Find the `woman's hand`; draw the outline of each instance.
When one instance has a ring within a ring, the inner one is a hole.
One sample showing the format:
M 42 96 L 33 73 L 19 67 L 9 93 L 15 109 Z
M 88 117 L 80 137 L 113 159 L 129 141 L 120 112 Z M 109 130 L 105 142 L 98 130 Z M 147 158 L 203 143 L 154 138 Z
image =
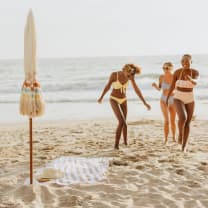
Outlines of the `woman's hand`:
M 145 101 L 144 105 L 146 106 L 147 110 L 151 110 L 151 106 L 147 103 Z
M 160 87 L 154 82 L 152 84 L 152 88 L 153 86 L 156 90 L 160 91 Z
M 169 99 L 169 95 L 166 99 L 166 104 L 168 107 L 169 101 L 168 103 Z
M 157 85 L 154 81 L 152 84 L 152 88 L 153 87 L 157 88 Z
M 100 104 L 102 103 L 102 98 L 100 98 L 96 101 Z
M 197 83 L 190 75 L 186 75 L 185 78 L 187 80 L 191 82 L 192 84 L 196 85 Z
M 192 77 L 190 75 L 186 75 L 185 78 L 185 80 L 192 81 Z

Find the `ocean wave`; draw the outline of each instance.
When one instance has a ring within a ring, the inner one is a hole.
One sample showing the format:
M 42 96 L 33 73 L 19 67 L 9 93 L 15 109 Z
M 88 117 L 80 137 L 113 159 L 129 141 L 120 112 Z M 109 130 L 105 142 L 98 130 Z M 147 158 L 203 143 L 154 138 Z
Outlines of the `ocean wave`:
M 68 98 L 62 99 L 45 99 L 46 104 L 49 103 L 53 104 L 54 103 L 58 103 L 56 104 L 63 103 L 96 103 L 97 101 L 97 97 L 93 97 L 95 98 L 86 98 L 80 99 L 82 98 L 76 99 L 66 99 Z M 5 100 L 0 100 L 0 103 L 3 104 L 18 104 L 19 102 L 19 98 L 18 100 L 4 99 Z M 161 96 L 153 97 L 149 96 L 145 96 L 145 99 L 151 104 L 152 101 L 158 101 L 159 103 L 160 97 Z M 195 96 L 196 102 L 201 101 L 208 101 L 208 97 L 206 96 Z M 142 102 L 136 97 L 134 98 L 128 98 L 128 102 Z M 104 99 L 104 102 L 107 102 L 108 100 L 109 99 Z
M 42 84 L 42 91 L 45 93 L 54 93 L 54 97 L 55 96 L 59 93 L 64 92 L 72 93 L 76 93 L 80 92 L 81 94 L 86 92 L 87 93 L 90 91 L 102 91 L 107 83 L 108 82 L 99 83 L 101 82 L 86 83 L 88 82 L 77 82 L 77 83 L 57 84 Z M 140 79 L 136 80 L 137 85 L 143 90 L 153 90 L 152 85 L 153 82 L 159 82 L 156 80 L 151 79 L 147 78 L 143 78 L 145 79 Z M 16 87 L 17 86 L 15 86 L 9 87 L 1 87 L 0 90 L 0 94 L 3 95 L 7 95 L 18 94 L 21 92 L 21 88 L 20 86 Z M 195 90 L 201 91 L 199 90 L 206 90 L 208 87 L 207 88 L 207 83 L 205 80 L 204 82 L 200 82 L 197 86 Z M 129 86 L 131 85 L 129 82 Z
M 152 82 L 158 82 L 159 75 L 163 72 L 161 67 L 164 60 L 172 60 L 178 61 L 178 58 L 171 56 L 166 57 L 164 56 L 157 56 L 153 57 L 122 57 L 78 58 L 54 59 L 40 59 L 38 65 L 39 69 L 37 74 L 42 86 L 42 90 L 45 95 L 46 102 L 51 103 L 70 103 L 87 102 L 89 103 L 96 102 L 96 96 L 101 95 L 100 94 L 108 81 L 110 74 L 114 71 L 120 70 L 124 63 L 132 62 L 136 63 L 139 61 L 142 68 L 142 73 L 138 76 L 135 79 L 143 94 L 148 101 L 157 100 L 160 98 L 160 93 L 152 88 Z M 0 81 L 0 103 L 18 103 L 21 91 L 21 87 L 24 77 L 23 60 L 8 60 L 6 61 L 0 60 L 0 70 L 2 77 Z M 196 99 L 201 100 L 208 100 L 207 96 L 207 81 L 208 77 L 207 66 L 207 57 L 199 56 L 196 60 L 197 66 L 200 70 L 200 80 L 195 90 Z M 129 98 L 130 102 L 138 101 L 138 98 Z M 129 87 L 128 93 L 134 90 L 130 87 Z M 145 95 L 151 95 L 149 97 Z

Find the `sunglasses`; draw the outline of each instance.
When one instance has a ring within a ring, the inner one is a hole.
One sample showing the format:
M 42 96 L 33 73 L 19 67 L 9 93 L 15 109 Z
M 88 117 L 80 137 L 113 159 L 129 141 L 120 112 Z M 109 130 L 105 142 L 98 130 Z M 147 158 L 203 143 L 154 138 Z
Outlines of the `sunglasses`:
M 168 70 L 170 68 L 168 67 L 163 67 L 164 70 Z

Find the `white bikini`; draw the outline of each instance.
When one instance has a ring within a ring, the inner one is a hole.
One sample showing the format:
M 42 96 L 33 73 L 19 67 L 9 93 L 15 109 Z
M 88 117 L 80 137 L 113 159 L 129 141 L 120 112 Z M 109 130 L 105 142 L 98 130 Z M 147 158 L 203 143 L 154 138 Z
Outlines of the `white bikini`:
M 176 99 L 180 100 L 185 104 L 192 103 L 194 100 L 194 96 L 193 91 L 189 92 L 185 92 L 177 90 L 177 87 L 182 88 L 193 89 L 195 86 L 191 81 L 187 80 L 183 80 L 181 79 L 183 71 L 182 69 L 182 73 L 181 71 L 180 76 L 178 80 L 176 81 L 175 86 L 176 86 L 175 89 L 174 99 Z M 192 76 L 192 70 L 191 72 L 191 78 Z

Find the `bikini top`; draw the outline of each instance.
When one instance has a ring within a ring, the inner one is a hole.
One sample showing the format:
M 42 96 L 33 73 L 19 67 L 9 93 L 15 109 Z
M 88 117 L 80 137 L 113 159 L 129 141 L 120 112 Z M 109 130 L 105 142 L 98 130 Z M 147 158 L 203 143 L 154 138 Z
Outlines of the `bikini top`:
M 121 93 L 125 93 L 126 89 L 128 85 L 128 80 L 126 83 L 122 84 L 118 79 L 118 71 L 117 73 L 117 80 L 112 83 L 114 89 L 120 89 Z
M 172 85 L 164 81 L 162 81 L 161 85 L 161 89 L 166 90 L 168 90 L 170 87 Z
M 181 79 L 182 75 L 182 74 L 184 70 L 182 70 L 180 74 L 179 78 L 176 82 L 176 84 L 175 82 L 176 87 L 185 88 L 194 88 L 195 85 L 190 81 L 188 80 L 183 80 Z M 191 71 L 191 78 L 192 76 L 192 69 Z

